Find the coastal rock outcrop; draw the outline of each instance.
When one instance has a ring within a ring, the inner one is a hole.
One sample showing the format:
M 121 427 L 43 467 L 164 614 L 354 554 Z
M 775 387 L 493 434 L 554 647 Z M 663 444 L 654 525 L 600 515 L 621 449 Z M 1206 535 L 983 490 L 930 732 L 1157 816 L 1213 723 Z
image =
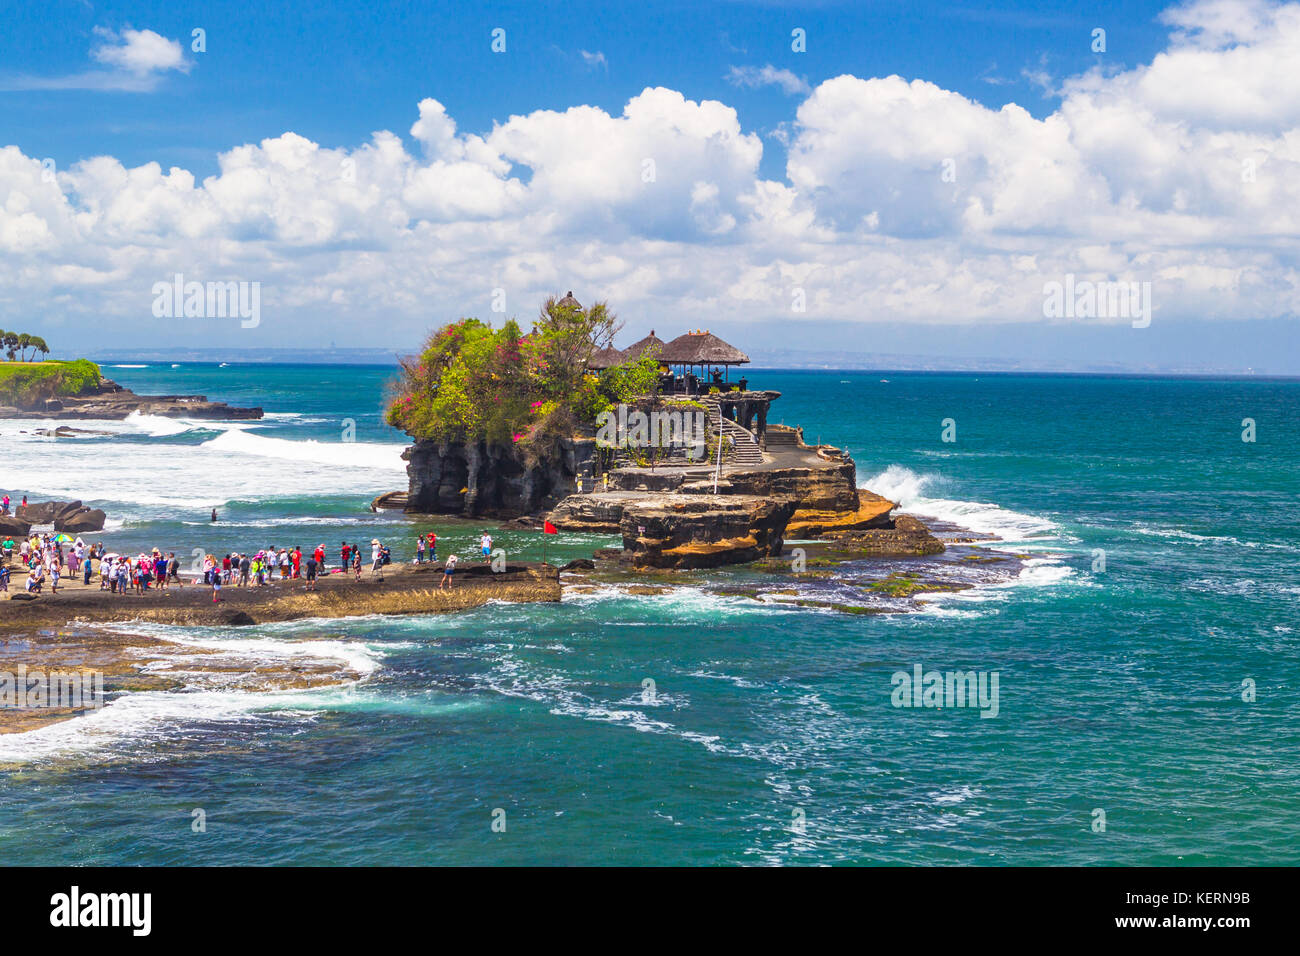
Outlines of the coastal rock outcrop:
M 54 528 L 56 532 L 76 533 L 95 532 L 103 530 L 106 520 L 105 512 L 99 509 L 81 508 L 72 512 L 56 517 L 54 521 Z
M 800 466 L 757 468 L 749 470 L 729 470 L 725 476 L 736 494 L 788 499 L 794 501 L 798 509 L 841 512 L 858 510 L 859 505 L 858 490 L 856 486 L 856 467 L 851 458 L 836 461 L 826 460 L 824 464 Z
M 105 513 L 99 509 L 91 509 L 78 500 L 69 502 L 43 502 L 20 505 L 16 508 L 14 517 L 17 522 L 27 526 L 21 533 L 26 534 L 32 525 L 53 524 L 55 531 L 73 533 L 98 531 L 103 529 L 106 519 Z
M 727 467 L 719 486 L 719 493 L 748 495 L 792 500 L 800 510 L 840 513 L 856 511 L 859 507 L 858 490 L 856 486 L 856 467 L 852 459 L 835 460 L 819 459 L 809 450 L 795 464 L 744 468 Z M 610 489 L 635 492 L 694 493 L 713 494 L 712 468 L 688 469 L 622 468 L 611 472 Z
M 77 428 L 68 426 L 58 426 L 53 428 L 33 430 L 33 434 L 47 438 L 85 438 L 109 436 L 113 433 L 99 430 Z
M 124 419 L 133 412 L 166 417 L 180 417 L 210 420 L 246 420 L 263 418 L 263 410 L 259 407 L 242 408 L 208 400 L 202 395 L 175 395 L 141 396 L 104 377 L 96 387 L 80 395 L 63 395 L 56 399 L 42 398 L 27 405 L 8 406 L 0 404 L 0 418 L 20 418 L 49 420 Z
M 24 538 L 30 533 L 31 523 L 14 515 L 0 515 L 0 535 L 7 537 Z
M 567 497 L 547 518 L 560 529 L 622 534 L 624 549 L 618 557 L 636 567 L 686 569 L 747 562 L 781 553 L 785 525 L 795 510 L 793 502 L 768 500 L 751 496 L 611 492 Z
M 14 510 L 15 516 L 33 525 L 47 524 L 52 523 L 56 511 L 70 506 L 75 507 L 81 507 L 81 501 L 74 502 L 52 502 L 30 503 L 16 506 Z
M 709 497 L 689 495 L 660 495 L 625 505 L 621 522 L 625 556 L 635 568 L 700 568 L 748 562 L 781 554 L 785 527 L 795 509 L 795 502 L 738 495 Z
M 450 513 L 468 516 L 516 517 L 550 509 L 575 488 L 578 475 L 591 473 L 596 451 L 595 439 L 574 437 L 561 442 L 555 454 L 530 465 L 518 448 L 484 442 L 450 443 L 418 441 L 404 451 L 409 481 L 407 511 L 418 513 Z
M 897 505 L 885 498 L 866 490 L 857 490 L 857 508 L 847 511 L 808 509 L 797 510 L 786 529 L 787 538 L 816 537 L 827 533 L 892 527 L 890 514 Z
M 945 549 L 944 543 L 932 534 L 927 526 L 918 519 L 909 515 L 900 515 L 891 520 L 887 526 L 856 530 L 835 532 L 830 535 L 834 542 L 836 550 L 848 550 L 865 557 L 889 557 L 922 556 L 942 553 Z
M 597 534 L 615 534 L 620 533 L 625 505 L 647 499 L 644 492 L 613 491 L 569 496 L 560 501 L 547 516 L 547 520 L 562 531 L 578 531 Z

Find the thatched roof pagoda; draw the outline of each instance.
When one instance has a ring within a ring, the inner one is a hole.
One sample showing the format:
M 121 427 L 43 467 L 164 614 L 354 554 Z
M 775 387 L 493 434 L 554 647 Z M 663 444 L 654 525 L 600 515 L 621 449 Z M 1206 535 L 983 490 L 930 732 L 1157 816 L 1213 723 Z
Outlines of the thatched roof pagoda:
M 637 361 L 650 347 L 656 347 L 661 353 L 665 345 L 664 341 L 657 337 L 653 329 L 649 334 L 627 348 L 623 350 L 624 362 Z
M 751 361 L 745 353 L 730 345 L 708 331 L 696 331 L 683 334 L 665 345 L 660 356 L 663 362 L 670 365 L 697 366 L 725 366 L 747 364 Z
M 628 359 L 625 352 L 612 347 L 594 350 L 586 366 L 593 370 L 601 370 L 614 367 L 625 363 Z
M 567 308 L 572 308 L 582 312 L 582 307 L 573 295 L 570 289 L 563 298 L 559 299 L 556 303 L 556 307 Z

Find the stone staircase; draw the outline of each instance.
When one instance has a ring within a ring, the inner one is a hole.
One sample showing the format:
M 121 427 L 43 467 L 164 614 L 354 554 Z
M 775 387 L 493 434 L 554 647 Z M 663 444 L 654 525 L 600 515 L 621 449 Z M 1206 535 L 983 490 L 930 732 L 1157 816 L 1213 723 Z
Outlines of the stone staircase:
M 733 442 L 731 450 L 724 459 L 727 464 L 733 466 L 752 466 L 764 464 L 765 460 L 763 452 L 753 434 L 735 422 L 722 416 L 720 403 L 705 396 L 701 396 L 700 400 L 707 410 L 710 422 L 715 431 L 719 431 Z
M 799 429 L 769 423 L 766 432 L 766 444 L 767 448 L 778 447 L 796 448 L 801 444 L 802 436 Z

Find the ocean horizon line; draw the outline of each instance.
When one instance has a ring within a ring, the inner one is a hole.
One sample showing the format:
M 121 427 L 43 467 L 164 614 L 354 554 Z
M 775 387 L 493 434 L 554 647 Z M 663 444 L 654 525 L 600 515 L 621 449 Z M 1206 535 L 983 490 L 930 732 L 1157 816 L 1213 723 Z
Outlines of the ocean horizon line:
M 872 373 L 940 376 L 947 375 L 992 375 L 1014 377 L 1057 376 L 1093 378 L 1158 378 L 1188 380 L 1215 380 L 1300 381 L 1300 373 L 1242 370 L 1122 367 L 1105 369 L 1091 368 L 1073 368 L 1051 365 L 1029 368 L 999 368 L 965 364 L 946 366 L 917 367 L 902 363 L 895 365 L 853 364 L 849 365 L 787 364 L 754 362 L 737 371 L 737 376 L 754 372 L 829 373 Z M 171 363 L 195 366 L 288 366 L 397 367 L 399 356 L 393 352 L 391 360 L 371 355 L 344 355 L 302 353 L 298 350 L 286 349 L 287 355 L 277 355 L 275 349 L 262 349 L 254 356 L 220 352 L 199 357 L 193 352 L 170 354 L 155 352 L 140 354 L 91 352 L 84 357 L 106 368 L 159 365 Z M 942 358 L 932 358 L 933 362 L 944 362 Z

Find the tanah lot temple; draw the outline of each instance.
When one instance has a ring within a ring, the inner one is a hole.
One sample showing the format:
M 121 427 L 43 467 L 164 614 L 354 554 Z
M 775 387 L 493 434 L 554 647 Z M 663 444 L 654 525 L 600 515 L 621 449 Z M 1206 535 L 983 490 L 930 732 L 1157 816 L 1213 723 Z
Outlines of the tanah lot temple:
M 932 553 L 944 547 L 923 528 L 910 528 L 904 515 L 897 527 L 890 514 L 895 504 L 856 486 L 856 464 L 842 448 L 804 442 L 802 429 L 769 422 L 771 406 L 781 393 L 751 387 L 743 368 L 751 358 L 707 329 L 695 329 L 665 341 L 653 331 L 622 350 L 612 344 L 591 354 L 586 367 L 594 373 L 651 355 L 659 362 L 658 394 L 630 397 L 614 411 L 602 411 L 595 428 L 561 439 L 555 456 L 530 462 L 511 446 L 419 440 L 407 450 L 409 491 L 379 498 L 372 507 L 401 507 L 413 513 L 455 513 L 468 517 L 498 516 L 532 528 L 547 523 L 560 530 L 622 535 L 623 548 L 598 552 L 594 558 L 640 567 L 677 569 L 742 563 L 781 556 L 786 536 L 867 535 L 872 552 Z M 570 292 L 559 304 L 582 309 Z
M 732 380 L 732 368 L 751 363 L 748 355 L 707 330 L 688 331 L 666 343 L 652 329 L 648 335 L 622 350 L 610 347 L 596 351 L 588 362 L 588 368 L 597 371 L 640 359 L 648 352 L 660 361 L 660 395 L 666 398 L 681 397 L 693 399 L 706 407 L 713 428 L 719 428 L 729 438 L 727 461 L 734 464 L 761 464 L 768 439 L 768 413 L 772 402 L 780 397 L 779 391 L 751 390 L 746 376 Z M 786 444 L 795 438 L 794 431 L 776 440 Z

